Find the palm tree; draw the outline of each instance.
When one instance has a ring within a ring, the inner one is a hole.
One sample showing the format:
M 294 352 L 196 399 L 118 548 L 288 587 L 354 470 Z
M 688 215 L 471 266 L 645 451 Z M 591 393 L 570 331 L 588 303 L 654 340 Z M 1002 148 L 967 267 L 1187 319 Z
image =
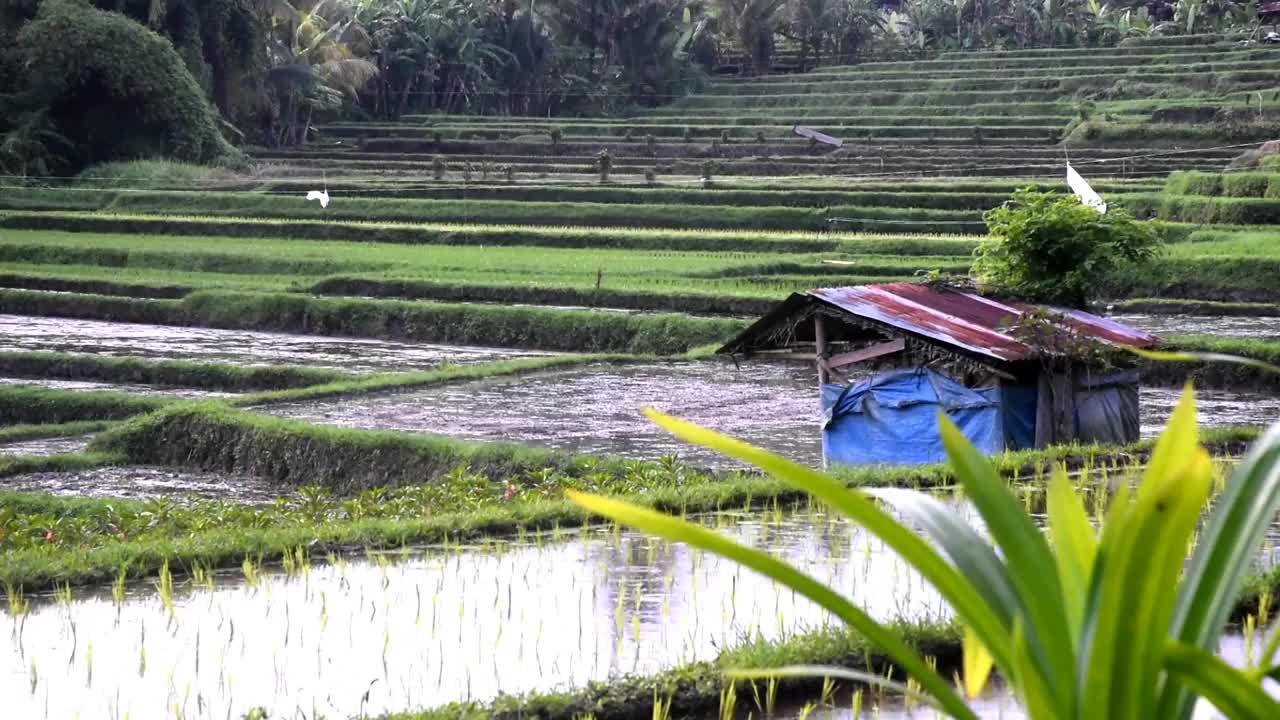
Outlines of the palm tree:
M 764 75 L 769 72 L 774 48 L 774 37 L 782 20 L 781 12 L 787 0 L 720 0 L 721 16 L 727 28 L 734 33 L 751 60 L 753 72 L 758 75 Z
M 65 162 L 67 153 L 74 153 L 76 147 L 69 139 L 59 133 L 49 118 L 47 108 L 23 113 L 17 117 L 12 128 L 0 136 L 0 172 L 21 177 L 49 175 L 55 166 Z
M 283 0 L 275 0 L 272 7 L 272 67 L 268 75 L 280 97 L 282 125 L 279 141 L 287 143 L 304 142 L 314 111 L 340 107 L 344 98 L 358 102 L 360 91 L 378 71 L 378 67 L 368 60 L 357 56 L 355 48 L 367 46 L 368 38 L 353 17 L 345 17 L 343 7 L 329 0 L 296 0 L 296 4 Z
M 822 50 L 832 31 L 839 8 L 839 0 L 797 0 L 793 8 L 792 27 L 799 37 L 801 44 L 801 63 L 804 64 L 812 50 L 815 65 L 821 65 Z

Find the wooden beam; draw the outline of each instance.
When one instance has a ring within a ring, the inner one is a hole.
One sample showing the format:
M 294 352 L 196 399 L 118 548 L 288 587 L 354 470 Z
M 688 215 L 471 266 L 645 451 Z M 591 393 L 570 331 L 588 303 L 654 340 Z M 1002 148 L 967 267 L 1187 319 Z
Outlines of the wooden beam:
M 824 356 L 826 352 L 826 338 L 824 321 L 822 314 L 814 315 L 815 345 L 815 357 L 817 369 L 818 379 L 820 386 L 826 384 L 830 378 Z
M 873 359 L 905 350 L 905 339 L 900 338 L 888 342 L 833 356 L 825 361 L 826 368 L 834 369 Z
M 795 125 L 793 129 L 794 134 L 818 142 L 838 148 L 842 147 L 843 143 L 842 139 L 836 138 L 805 126 Z

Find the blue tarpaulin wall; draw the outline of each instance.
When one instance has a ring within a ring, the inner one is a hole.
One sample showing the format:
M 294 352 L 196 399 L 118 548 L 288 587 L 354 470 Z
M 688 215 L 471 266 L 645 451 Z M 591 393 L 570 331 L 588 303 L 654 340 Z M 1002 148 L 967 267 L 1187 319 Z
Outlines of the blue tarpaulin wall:
M 943 462 L 945 454 L 937 427 L 936 414 L 941 408 L 979 450 L 989 455 L 1004 450 L 1004 430 L 998 394 L 970 389 L 939 373 L 925 369 L 910 369 L 883 373 L 855 385 L 824 385 L 822 391 L 824 454 L 830 462 L 849 465 L 884 464 L 898 465 Z

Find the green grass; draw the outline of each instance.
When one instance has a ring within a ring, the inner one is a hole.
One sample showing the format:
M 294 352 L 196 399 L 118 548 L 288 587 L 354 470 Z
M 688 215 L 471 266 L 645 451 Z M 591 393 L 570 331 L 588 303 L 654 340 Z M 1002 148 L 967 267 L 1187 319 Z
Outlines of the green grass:
M 296 197 L 246 193 L 126 192 L 59 190 L 31 190 L 0 198 L 0 208 L 15 210 L 107 210 L 130 213 L 184 214 L 354 221 L 413 222 L 429 217 L 433 222 L 554 224 L 573 226 L 636 226 L 658 228 L 697 228 L 763 230 L 823 230 L 830 216 L 854 214 L 887 219 L 944 220 L 972 220 L 974 212 L 894 207 L 835 206 L 823 209 L 771 206 L 760 206 L 651 204 L 623 206 L 605 203 L 515 202 L 480 200 L 432 200 L 340 198 L 325 209 Z
M 560 497 L 569 488 L 624 496 L 663 511 L 689 513 L 803 501 L 793 488 L 777 480 L 750 474 L 707 475 L 672 463 L 647 463 L 578 456 L 498 443 L 477 443 L 422 435 L 327 428 L 236 411 L 221 403 L 187 403 L 130 420 L 98 438 L 91 454 L 11 461 L 27 468 L 71 469 L 111 463 L 160 463 L 224 472 L 256 471 L 285 487 L 322 485 L 336 496 L 311 488 L 303 492 L 318 501 L 252 509 L 209 500 L 145 532 L 122 538 L 100 531 L 112 525 L 98 521 L 103 512 L 131 513 L 137 504 L 110 499 L 65 501 L 40 495 L 0 495 L 0 508 L 20 501 L 29 512 L 50 512 L 73 519 L 90 535 L 51 548 L 41 543 L 0 554 L 0 578 L 37 590 L 62 582 L 78 584 L 110 579 L 126 564 L 131 576 L 146 576 L 167 562 L 188 568 L 196 563 L 214 567 L 237 564 L 247 555 L 274 559 L 301 546 L 320 554 L 351 547 L 391 547 L 578 526 L 592 519 Z M 1035 483 L 1054 462 L 1093 466 L 1132 461 L 1150 451 L 1150 441 L 1127 447 L 1074 446 L 1004 454 L 995 459 L 1001 474 Z M 954 481 L 946 465 L 900 468 L 861 468 L 839 474 L 849 484 L 919 487 L 944 486 Z M 1220 452 L 1237 453 L 1258 431 L 1247 429 L 1222 429 L 1205 432 L 1205 445 Z M 190 525 L 213 511 L 224 520 L 199 533 L 190 533 Z
M 16 214 L 0 216 L 0 226 L 12 230 L 76 231 L 86 233 L 126 233 L 138 235 L 224 236 L 254 238 L 305 239 L 418 245 L 527 246 L 567 248 L 763 252 L 821 252 L 834 250 L 844 241 L 873 241 L 878 237 L 860 233 L 712 231 L 647 228 L 628 225 L 621 227 L 571 228 L 566 226 L 492 225 L 436 223 L 379 223 L 181 216 L 100 215 L 65 213 Z M 919 238 L 921 246 L 933 241 L 941 247 L 950 248 L 955 239 L 932 235 Z M 898 239 L 880 235 L 891 242 Z
M 1274 303 L 1226 302 L 1165 298 L 1137 298 L 1115 302 L 1114 309 L 1121 312 L 1234 316 L 1280 316 L 1280 306 Z
M 82 421 L 97 421 L 116 420 L 156 410 L 175 403 L 174 399 L 107 391 L 79 391 L 71 392 L 39 387 L 17 385 L 0 387 L 0 426 L 43 424 L 59 424 Z
M 617 363 L 647 359 L 643 356 L 611 354 L 585 354 L 530 358 L 463 365 L 446 365 L 431 371 L 380 374 L 351 378 L 328 383 L 290 389 L 252 393 L 230 400 L 229 404 L 239 407 L 250 407 L 267 404 L 352 396 L 422 387 L 438 384 L 483 379 L 579 365 L 599 363 Z
M 352 374 L 333 370 L 284 366 L 241 366 L 218 363 L 194 362 L 174 360 L 155 361 L 136 358 L 53 352 L 0 352 L 0 376 L 10 377 L 100 381 L 121 384 L 139 384 L 196 388 L 213 391 L 240 392 L 251 390 L 282 390 L 353 380 Z
M 1273 281 L 1280 269 L 1280 235 L 1271 230 L 1256 229 L 1235 231 L 1203 230 L 1191 232 L 1183 242 L 1167 244 L 1157 259 L 1145 267 L 1110 272 L 1100 283 L 1110 297 L 1167 297 L 1234 302 L 1275 302 L 1280 299 L 1280 287 Z M 1233 199 L 1216 199 L 1227 203 Z
M 65 437 L 72 437 L 100 432 L 114 425 L 113 421 L 72 421 L 63 423 L 23 424 L 0 426 L 0 444 L 16 442 L 33 439 Z
M 239 176 L 234 172 L 208 166 L 167 160 L 154 159 L 110 162 L 94 165 L 80 172 L 76 179 L 84 183 L 97 185 L 114 184 L 126 187 L 143 187 L 155 185 L 184 184 L 205 184 L 213 182 L 238 180 Z
M 1280 222 L 1280 199 L 1248 197 L 1208 197 L 1193 195 L 1145 194 L 1135 193 L 1116 197 L 1111 201 L 1128 209 L 1138 218 L 1152 218 L 1183 223 L 1212 224 L 1272 225 Z
M 163 325 L 180 325 L 411 340 L 427 342 L 583 352 L 618 352 L 638 354 L 673 355 L 727 339 L 746 325 L 742 321 L 692 317 L 674 314 L 629 314 L 600 311 L 315 297 L 284 293 L 252 293 L 210 290 L 193 293 L 179 301 L 138 299 L 0 289 L 0 312 L 34 315 L 129 321 Z

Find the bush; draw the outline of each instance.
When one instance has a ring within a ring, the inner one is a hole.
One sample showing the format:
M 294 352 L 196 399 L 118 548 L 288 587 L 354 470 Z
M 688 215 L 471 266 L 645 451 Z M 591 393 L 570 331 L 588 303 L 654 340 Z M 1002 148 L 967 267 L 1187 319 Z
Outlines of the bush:
M 1154 254 L 1159 239 L 1153 227 L 1137 221 L 1123 208 L 1112 208 L 1104 215 L 1082 204 L 1075 196 L 1024 189 L 1014 193 L 1012 201 L 983 215 L 993 239 L 982 244 L 977 250 L 973 271 L 982 284 L 996 291 L 1031 301 L 1084 307 L 1091 287 L 1103 273 L 1124 265 L 1146 261 Z
M 15 52 L 25 66 L 40 70 L 27 73 L 27 93 L 37 106 L 47 107 L 59 131 L 77 147 L 79 164 L 143 157 L 166 157 L 197 163 L 238 160 L 240 156 L 221 135 L 217 118 L 199 86 L 170 42 L 122 14 L 102 11 L 71 0 L 45 0 L 36 18 L 19 31 Z
M 1178 171 L 1171 174 L 1166 183 L 1166 191 L 1171 194 L 1184 195 L 1218 196 L 1222 194 L 1223 178 L 1222 174 L 1193 171 Z
M 77 175 L 78 179 L 92 185 L 112 185 L 131 188 L 183 185 L 186 190 L 193 184 L 206 183 L 219 180 L 231 180 L 237 177 L 234 173 L 207 166 L 164 160 L 135 160 L 103 163 L 88 168 Z
M 1235 173 L 1224 175 L 1222 179 L 1223 187 L 1223 194 L 1230 197 L 1247 197 L 1260 198 L 1266 196 L 1269 184 L 1273 176 L 1268 173 Z

